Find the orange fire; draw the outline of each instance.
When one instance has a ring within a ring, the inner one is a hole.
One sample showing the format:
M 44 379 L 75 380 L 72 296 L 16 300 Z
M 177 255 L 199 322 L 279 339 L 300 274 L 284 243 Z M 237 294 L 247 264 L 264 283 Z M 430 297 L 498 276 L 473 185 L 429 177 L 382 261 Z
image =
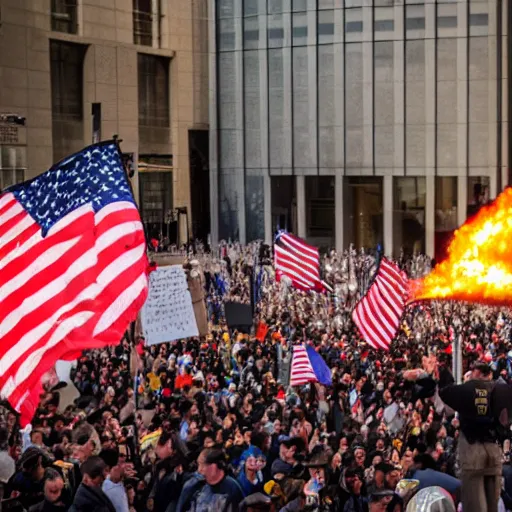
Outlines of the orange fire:
M 512 305 L 512 188 L 508 188 L 490 205 L 482 208 L 473 218 L 456 231 L 454 237 L 449 246 L 447 259 L 436 266 L 432 272 L 421 280 L 413 281 L 411 285 L 411 301 L 431 299 L 457 300 L 498 305 Z

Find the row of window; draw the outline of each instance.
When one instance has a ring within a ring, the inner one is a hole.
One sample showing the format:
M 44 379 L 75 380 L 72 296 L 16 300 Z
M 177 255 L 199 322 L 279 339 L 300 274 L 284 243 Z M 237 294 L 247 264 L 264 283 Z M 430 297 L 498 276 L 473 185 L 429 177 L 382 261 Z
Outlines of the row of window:
M 343 181 L 341 213 L 343 228 L 343 240 L 345 248 L 352 244 L 358 247 L 374 248 L 384 242 L 384 190 L 382 177 L 345 177 Z M 245 195 L 245 216 L 247 241 L 263 239 L 265 235 L 265 208 L 270 207 L 272 230 L 285 229 L 297 233 L 298 222 L 296 178 L 292 176 L 270 176 L 270 206 L 265 198 L 265 188 L 263 177 L 245 174 L 245 189 L 240 192 Z M 397 257 L 402 250 L 425 252 L 427 192 L 425 177 L 394 177 L 392 196 L 393 251 Z M 434 184 L 434 203 L 435 257 L 441 257 L 446 241 L 459 225 L 459 210 L 458 180 L 467 180 L 466 217 L 470 217 L 489 201 L 490 180 L 487 176 L 479 177 L 436 177 Z M 336 181 L 333 176 L 306 176 L 305 181 L 305 195 L 306 237 L 312 243 L 326 249 L 335 245 Z M 240 205 L 237 181 L 233 175 L 224 180 L 221 172 L 219 212 L 220 238 L 237 237 L 239 233 L 238 212 Z
M 334 42 L 335 26 L 331 16 L 322 17 L 317 21 L 317 37 L 320 44 Z M 294 45 L 307 44 L 308 30 L 306 19 L 293 17 L 292 22 L 292 37 Z M 256 19 L 254 23 L 244 25 L 244 47 L 248 49 L 257 48 L 260 34 Z M 231 30 L 224 31 L 222 25 L 219 25 L 219 50 L 235 50 L 235 32 Z M 269 26 L 267 33 L 269 47 L 283 46 L 284 38 L 284 26 Z M 414 17 L 405 19 L 405 31 L 425 31 L 425 17 Z M 373 20 L 373 29 L 375 33 L 394 32 L 395 28 L 395 20 Z M 487 27 L 489 22 L 489 16 L 485 13 L 478 13 L 469 15 L 469 27 Z M 441 16 L 437 18 L 437 29 L 457 28 L 457 16 Z M 345 20 L 345 34 L 351 34 L 362 33 L 364 28 L 362 20 L 353 21 Z M 282 17 L 279 21 L 274 19 L 270 25 L 283 25 Z M 474 35 L 483 35 L 481 32 Z
M 62 120 L 83 120 L 83 66 L 87 46 L 59 41 L 50 41 L 52 112 L 54 118 Z M 169 127 L 170 123 L 169 86 L 169 59 L 163 57 L 144 54 L 138 54 L 139 125 L 145 126 Z
M 154 2 L 151 0 L 133 0 L 133 32 L 134 44 L 152 46 L 155 38 L 158 40 L 160 36 L 161 1 Z M 52 0 L 51 7 L 51 27 L 53 31 L 75 34 L 78 33 L 78 0 Z M 157 32 L 155 35 L 154 24 L 156 27 Z
M 308 0 L 217 0 L 218 18 L 229 18 L 235 16 L 235 4 L 242 2 L 242 12 L 243 16 L 252 16 L 260 14 L 280 14 L 284 12 L 304 12 L 308 10 Z M 397 0 L 317 0 L 315 8 L 319 10 L 329 10 L 337 8 L 357 8 L 365 6 L 384 7 L 395 6 Z M 403 0 L 400 3 L 415 5 L 424 4 L 426 0 Z M 459 0 L 437 0 L 439 4 L 454 4 Z M 483 0 L 470 0 L 470 3 L 479 3 Z
M 139 174 L 140 201 L 141 216 L 144 224 L 153 237 L 166 236 L 170 235 L 164 231 L 172 228 L 169 224 L 162 230 L 167 213 L 172 210 L 172 202 L 173 192 L 172 183 L 172 172 L 147 172 Z M 27 167 L 25 146 L 8 146 L 2 145 L 0 149 L 0 190 L 4 190 L 11 186 L 24 181 Z M 159 157 L 156 162 L 169 165 L 169 157 Z M 140 160 L 145 161 L 151 158 L 141 155 Z M 157 159 L 152 155 L 151 160 Z

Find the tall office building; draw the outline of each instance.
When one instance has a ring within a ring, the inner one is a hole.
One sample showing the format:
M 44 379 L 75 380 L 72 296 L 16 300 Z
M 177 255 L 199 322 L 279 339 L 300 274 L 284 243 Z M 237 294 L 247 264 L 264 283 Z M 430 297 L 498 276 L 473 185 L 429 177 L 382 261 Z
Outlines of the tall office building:
M 171 232 L 176 236 L 179 217 L 182 238 L 186 238 L 187 228 L 208 234 L 208 22 L 208 0 L 2 0 L 0 12 L 0 113 L 14 113 L 27 118 L 25 127 L 0 124 L 0 189 L 38 174 L 65 156 L 99 139 L 108 139 L 117 133 L 123 142 L 121 146 L 138 169 L 133 182 L 148 235 L 154 237 Z M 177 208 L 186 213 L 178 216 Z M 206 218 L 206 227 L 200 223 Z
M 210 168 L 212 239 L 271 240 L 276 228 L 286 228 L 320 246 L 338 248 L 383 246 L 386 253 L 397 255 L 402 248 L 440 255 L 452 232 L 484 202 L 495 197 L 508 182 L 509 150 L 508 122 L 509 106 L 509 6 L 506 0 L 210 0 Z

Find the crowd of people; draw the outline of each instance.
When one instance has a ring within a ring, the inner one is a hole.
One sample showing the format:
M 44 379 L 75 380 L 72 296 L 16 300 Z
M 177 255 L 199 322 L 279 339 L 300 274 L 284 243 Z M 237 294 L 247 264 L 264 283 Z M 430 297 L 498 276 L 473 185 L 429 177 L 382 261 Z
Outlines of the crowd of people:
M 216 255 L 199 250 L 189 258 L 198 260 L 204 273 L 211 334 L 149 347 L 137 331 L 110 349 L 84 353 L 71 377 L 80 395 L 72 404 L 62 404 L 60 384 L 48 389 L 30 426 L 20 430 L 17 415 L 4 404 L 0 428 L 0 480 L 5 510 L 96 512 L 217 512 L 243 510 L 373 512 L 417 510 L 422 490 L 430 488 L 430 498 L 439 496 L 437 511 L 452 511 L 461 498 L 460 465 L 455 453 L 459 440 L 459 417 L 441 401 L 438 390 L 452 383 L 452 340 L 460 341 L 465 372 L 490 372 L 508 382 L 512 379 L 511 310 L 458 303 L 430 302 L 408 306 L 400 331 L 388 352 L 377 352 L 367 347 L 351 320 L 352 307 L 366 290 L 377 265 L 375 253 L 362 251 L 330 252 L 322 258 L 323 277 L 333 291 L 325 294 L 298 292 L 285 282 L 277 283 L 271 265 L 256 245 L 224 244 Z M 294 343 L 309 343 L 324 358 L 332 372 L 332 387 L 313 383 L 293 388 L 289 386 L 289 371 Z M 253 304 L 256 329 L 244 334 L 225 325 L 222 306 L 227 300 Z M 512 468 L 510 464 L 510 432 L 503 433 L 504 481 L 500 506 L 512 511 Z M 424 256 L 402 257 L 398 261 L 413 279 L 429 272 L 432 263 Z

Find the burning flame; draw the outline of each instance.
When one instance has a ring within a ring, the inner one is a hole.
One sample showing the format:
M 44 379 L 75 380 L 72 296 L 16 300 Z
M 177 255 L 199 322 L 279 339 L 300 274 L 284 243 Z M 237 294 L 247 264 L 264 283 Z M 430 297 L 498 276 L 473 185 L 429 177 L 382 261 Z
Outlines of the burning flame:
M 491 204 L 482 208 L 474 217 L 457 230 L 449 246 L 447 259 L 437 265 L 431 273 L 423 278 L 412 282 L 410 300 L 441 299 L 477 302 L 498 305 L 512 305 L 512 188 L 508 188 Z

